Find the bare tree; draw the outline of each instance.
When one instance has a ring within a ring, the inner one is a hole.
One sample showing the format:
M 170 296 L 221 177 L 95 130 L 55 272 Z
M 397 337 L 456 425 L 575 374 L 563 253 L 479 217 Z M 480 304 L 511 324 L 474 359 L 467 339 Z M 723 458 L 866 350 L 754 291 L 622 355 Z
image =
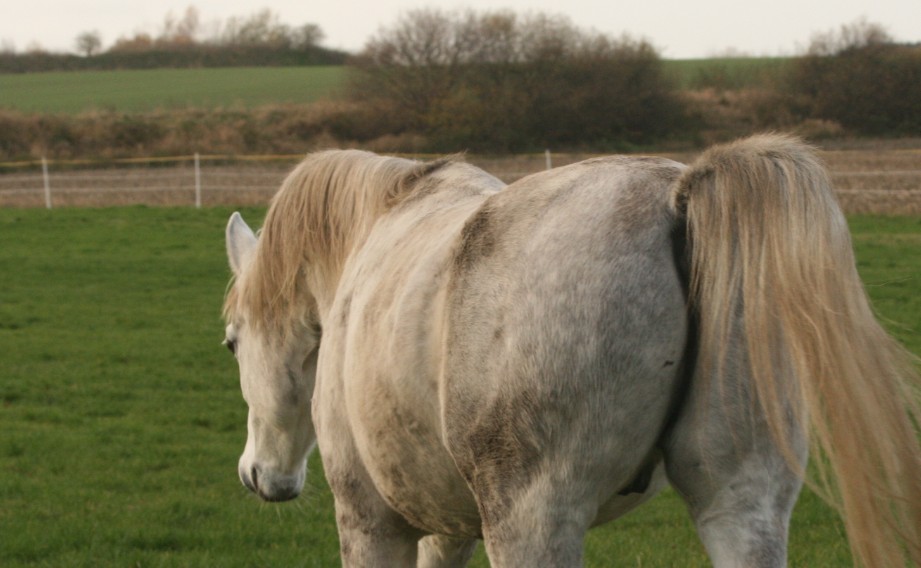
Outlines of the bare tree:
M 194 6 L 189 6 L 186 10 L 181 19 L 178 19 L 170 12 L 165 16 L 160 35 L 156 39 L 156 44 L 161 47 L 178 48 L 193 46 L 197 44 L 197 36 L 200 30 L 200 19 L 198 11 Z
M 321 43 L 325 37 L 325 34 L 317 24 L 307 23 L 291 31 L 291 43 L 293 48 L 300 49 L 315 47 Z
M 318 46 L 325 36 L 319 25 L 307 23 L 295 28 L 282 23 L 278 15 L 269 9 L 264 9 L 247 16 L 231 16 L 224 21 L 202 22 L 199 12 L 194 6 L 189 6 L 180 19 L 170 12 L 165 16 L 159 33 L 154 37 L 144 32 L 137 32 L 132 36 L 119 38 L 110 49 L 115 52 L 136 52 L 156 50 L 169 50 L 202 47 L 263 48 L 305 50 Z
M 136 32 L 134 36 L 130 37 L 121 37 L 117 39 L 109 51 L 112 52 L 142 52 L 149 51 L 154 48 L 155 43 L 154 39 L 148 34 L 143 32 Z
M 808 52 L 802 57 L 796 59 L 791 78 L 791 84 L 806 106 L 806 112 L 812 117 L 835 121 L 849 131 L 866 135 L 901 135 L 916 136 L 921 134 L 921 98 L 909 94 L 921 92 L 921 51 L 917 46 L 897 43 L 881 25 L 860 19 L 837 30 L 814 36 Z
M 35 40 L 31 40 L 27 45 L 25 49 L 25 53 L 29 55 L 38 55 L 47 54 L 48 52 L 41 43 Z
M 97 31 L 87 31 L 80 34 L 76 37 L 75 43 L 77 51 L 87 57 L 93 56 L 100 51 L 102 45 L 101 34 Z
M 823 56 L 834 55 L 850 50 L 860 49 L 868 46 L 888 44 L 893 42 L 893 38 L 881 24 L 870 22 L 865 18 L 861 18 L 850 24 L 842 25 L 839 29 L 813 35 L 807 50 L 807 55 Z
M 612 144 L 626 141 L 634 144 L 658 137 L 680 120 L 675 110 L 679 105 L 665 79 L 657 53 L 647 42 L 613 37 L 575 27 L 566 17 L 541 14 L 521 16 L 509 11 L 476 12 L 423 9 L 405 13 L 394 26 L 382 28 L 354 61 L 360 71 L 351 89 L 355 97 L 402 119 L 407 130 L 426 133 L 437 147 L 499 150 L 526 149 L 528 145 L 568 145 L 597 142 Z
M 220 41 L 223 45 L 238 46 L 257 46 L 288 47 L 291 42 L 291 30 L 287 25 L 280 23 L 278 15 L 267 8 L 246 17 L 232 17 L 228 19 Z

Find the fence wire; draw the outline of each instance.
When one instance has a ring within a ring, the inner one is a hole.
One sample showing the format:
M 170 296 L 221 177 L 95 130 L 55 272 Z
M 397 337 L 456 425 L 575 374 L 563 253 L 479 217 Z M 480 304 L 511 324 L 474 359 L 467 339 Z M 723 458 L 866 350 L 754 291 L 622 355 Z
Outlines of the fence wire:
M 127 159 L 105 167 L 90 161 L 47 161 L 47 174 L 43 173 L 42 162 L 0 163 L 0 207 L 36 207 L 113 206 L 135 204 L 178 206 L 241 205 L 262 205 L 267 203 L 287 174 L 303 156 L 201 156 L 199 160 L 192 156 L 150 159 Z M 921 161 L 906 161 L 902 152 L 896 167 L 885 169 L 885 161 L 855 160 L 853 156 L 825 157 L 831 169 L 830 173 L 843 208 L 849 213 L 869 213 L 921 215 Z M 509 157 L 466 156 L 468 161 L 485 169 L 507 183 L 549 167 L 576 162 L 591 156 L 587 154 L 558 154 L 542 153 Z M 694 155 L 676 155 L 671 157 L 688 162 Z M 426 155 L 407 156 L 424 159 L 433 157 Z

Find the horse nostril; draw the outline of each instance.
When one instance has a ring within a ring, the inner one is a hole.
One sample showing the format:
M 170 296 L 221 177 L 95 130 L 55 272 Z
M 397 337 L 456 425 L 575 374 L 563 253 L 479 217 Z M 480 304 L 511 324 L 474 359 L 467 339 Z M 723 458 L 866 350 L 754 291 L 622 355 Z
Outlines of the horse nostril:
M 251 481 L 253 485 L 254 492 L 258 492 L 259 487 L 258 482 L 258 478 L 257 469 L 254 465 L 251 470 Z
M 250 477 L 250 473 L 254 472 L 255 468 L 248 473 L 241 469 L 239 473 L 240 480 L 246 488 L 252 492 L 256 492 L 257 490 L 255 483 L 255 479 Z

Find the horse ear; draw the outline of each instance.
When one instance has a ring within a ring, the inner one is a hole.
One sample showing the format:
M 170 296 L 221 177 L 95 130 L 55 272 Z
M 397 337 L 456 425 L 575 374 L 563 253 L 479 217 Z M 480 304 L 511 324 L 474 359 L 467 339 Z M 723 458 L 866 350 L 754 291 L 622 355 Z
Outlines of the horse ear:
M 226 230 L 226 244 L 228 257 L 231 268 L 235 275 L 239 275 L 242 269 L 245 260 L 255 247 L 257 242 L 257 238 L 254 233 L 246 223 L 238 212 L 234 212 L 229 219 Z

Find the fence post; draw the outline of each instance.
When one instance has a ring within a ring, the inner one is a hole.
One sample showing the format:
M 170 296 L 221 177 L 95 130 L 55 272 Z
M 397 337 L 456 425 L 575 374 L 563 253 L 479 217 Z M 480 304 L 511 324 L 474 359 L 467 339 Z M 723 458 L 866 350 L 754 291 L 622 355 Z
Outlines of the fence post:
M 195 182 L 195 207 L 199 210 L 201 207 L 201 189 L 200 166 L 200 162 L 199 153 L 196 152 L 194 156 Z
M 47 161 L 43 155 L 42 160 L 42 166 L 44 187 L 46 208 L 48 209 L 52 209 L 52 205 L 50 184 L 48 168 Z
M 549 149 L 545 149 L 545 153 L 546 167 L 547 170 L 552 169 L 551 153 Z

